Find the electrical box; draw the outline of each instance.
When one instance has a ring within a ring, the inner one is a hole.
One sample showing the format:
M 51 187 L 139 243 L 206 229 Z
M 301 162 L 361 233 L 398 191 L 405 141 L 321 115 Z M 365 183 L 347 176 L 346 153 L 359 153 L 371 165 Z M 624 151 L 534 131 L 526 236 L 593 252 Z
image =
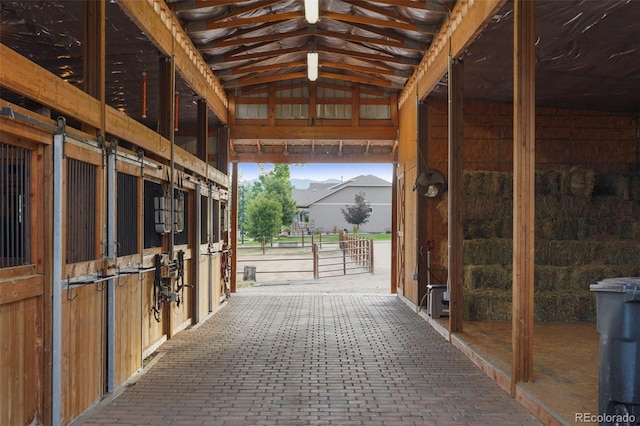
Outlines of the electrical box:
M 449 307 L 447 302 L 444 297 L 447 290 L 447 286 L 443 284 L 436 285 L 427 285 L 428 292 L 427 307 L 427 314 L 432 318 L 449 317 Z

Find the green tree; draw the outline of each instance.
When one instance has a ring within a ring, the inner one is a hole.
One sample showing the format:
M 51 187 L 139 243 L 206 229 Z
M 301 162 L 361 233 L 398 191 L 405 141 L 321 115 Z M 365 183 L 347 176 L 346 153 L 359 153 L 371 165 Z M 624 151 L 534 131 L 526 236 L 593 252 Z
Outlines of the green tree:
M 264 237 L 270 238 L 275 235 L 277 235 L 282 224 L 281 219 L 281 206 L 277 201 L 262 194 L 253 198 L 250 202 L 247 208 L 247 232 L 249 236 L 257 239 Z
M 259 180 L 254 183 L 252 190 L 254 196 L 260 194 L 278 202 L 281 207 L 281 224 L 290 225 L 292 222 L 297 210 L 296 203 L 291 194 L 293 187 L 290 182 L 290 170 L 288 164 L 276 164 L 273 170 L 260 175 Z
M 371 214 L 370 203 L 366 201 L 364 192 L 359 192 L 354 198 L 355 203 L 350 206 L 346 206 L 345 205 L 346 209 L 341 209 L 342 212 L 346 221 L 351 224 L 356 225 L 356 227 L 367 222 Z

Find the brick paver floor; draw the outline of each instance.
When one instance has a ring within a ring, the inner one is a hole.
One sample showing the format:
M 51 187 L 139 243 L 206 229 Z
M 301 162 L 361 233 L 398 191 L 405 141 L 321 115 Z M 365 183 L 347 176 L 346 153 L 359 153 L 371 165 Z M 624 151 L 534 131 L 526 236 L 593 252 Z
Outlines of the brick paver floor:
M 116 398 L 95 408 L 76 423 L 87 425 L 447 425 L 527 425 L 540 424 L 524 408 L 504 392 L 400 300 L 396 296 L 375 294 L 282 293 L 244 292 L 232 295 L 228 305 L 201 326 L 181 333 L 162 346 L 156 364 Z

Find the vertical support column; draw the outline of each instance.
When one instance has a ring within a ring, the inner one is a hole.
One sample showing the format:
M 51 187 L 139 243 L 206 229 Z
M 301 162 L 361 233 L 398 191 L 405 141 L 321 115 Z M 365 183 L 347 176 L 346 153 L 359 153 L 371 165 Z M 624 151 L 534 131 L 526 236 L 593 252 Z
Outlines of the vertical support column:
M 534 303 L 534 237 L 535 215 L 535 5 L 536 1 L 514 0 L 514 144 L 514 176 L 513 250 L 512 346 L 513 350 L 511 391 L 514 396 L 516 384 L 521 381 L 531 381 L 533 377 L 533 325 Z
M 422 301 L 428 289 L 426 287 L 429 272 L 427 266 L 423 260 L 422 253 L 422 248 L 428 238 L 428 223 L 431 219 L 428 213 L 429 211 L 428 206 L 431 202 L 425 197 L 420 195 L 418 190 L 416 201 L 417 214 L 416 215 L 416 244 L 417 250 L 415 254 L 418 275 L 417 286 L 417 300 Z M 428 166 L 428 108 L 426 103 L 419 101 L 416 106 L 417 146 L 418 157 L 417 166 L 417 172 L 418 176 L 427 170 Z
M 83 88 L 86 93 L 101 101 L 101 130 L 105 130 L 105 72 L 106 44 L 105 17 L 106 13 L 105 8 L 105 0 L 97 1 L 85 1 L 84 28 L 83 73 L 84 71 Z
M 209 163 L 208 154 L 208 136 L 209 132 L 208 121 L 208 112 L 209 114 L 208 106 L 205 99 L 198 99 L 197 104 L 197 157 L 207 163 Z
M 229 126 L 222 126 L 218 128 L 217 143 L 217 160 L 216 164 L 219 171 L 226 175 L 230 174 L 229 173 L 229 144 L 230 140 L 229 135 Z
M 201 191 L 202 185 L 199 180 L 196 184 L 195 197 L 195 216 L 194 243 L 194 273 L 195 281 L 193 289 L 193 324 L 198 324 L 200 321 L 200 308 L 201 282 L 200 260 L 201 254 L 201 243 L 200 239 L 201 235 L 202 219 L 202 204 Z
M 174 153 L 175 129 L 174 125 L 175 79 L 175 57 L 161 57 L 159 60 L 159 108 L 158 133 L 169 140 L 171 144 L 169 177 L 170 181 L 171 212 L 170 216 L 171 230 L 168 241 L 165 240 L 164 248 L 167 248 L 170 257 L 173 258 L 174 242 L 173 224 L 175 220 L 174 183 L 174 172 L 175 168 L 174 157 Z M 172 317 L 170 309 L 170 304 L 163 304 L 163 333 L 167 335 L 167 338 L 171 338 L 173 334 L 173 330 Z
M 237 247 L 237 240 L 238 216 L 238 163 L 233 161 L 232 170 L 232 188 L 231 193 L 232 207 L 231 205 L 232 216 L 231 233 L 230 242 L 232 247 Z M 236 277 L 237 255 L 231 257 L 231 266 L 230 289 L 232 293 L 236 293 Z M 236 249 L 237 254 L 237 248 Z
M 398 240 L 397 236 L 398 228 L 398 188 L 397 169 L 397 165 L 395 162 L 392 166 L 392 194 L 391 217 L 391 286 L 390 290 L 391 294 L 397 294 L 398 269 L 397 265 L 398 257 Z
M 61 133 L 54 136 L 53 159 L 53 216 L 52 227 L 53 231 L 52 252 L 52 309 L 51 378 L 51 426 L 60 426 L 62 415 L 61 409 L 62 389 L 62 289 L 63 261 L 62 244 L 63 236 L 61 231 L 63 227 L 63 182 L 64 148 L 65 139 L 63 119 L 59 119 L 58 124 L 61 128 Z
M 351 124 L 353 128 L 359 127 L 359 117 L 360 95 L 360 86 L 358 83 L 354 83 L 352 93 L 352 122 Z
M 116 143 L 114 140 L 108 150 L 107 165 L 107 246 L 106 261 L 115 263 L 117 261 L 116 205 L 116 182 L 117 178 L 116 161 Z M 116 290 L 115 279 L 110 279 L 107 283 L 107 331 L 106 360 L 106 393 L 112 393 L 115 388 L 115 310 L 115 292 Z M 106 266 L 104 271 L 108 271 L 110 265 Z
M 448 260 L 450 300 L 449 309 L 449 334 L 463 332 L 463 227 L 462 222 L 463 200 L 463 158 L 462 154 L 463 144 L 463 66 L 460 60 L 449 58 L 449 65 L 448 74 L 449 78 L 448 145 L 448 177 L 449 181 L 448 200 Z

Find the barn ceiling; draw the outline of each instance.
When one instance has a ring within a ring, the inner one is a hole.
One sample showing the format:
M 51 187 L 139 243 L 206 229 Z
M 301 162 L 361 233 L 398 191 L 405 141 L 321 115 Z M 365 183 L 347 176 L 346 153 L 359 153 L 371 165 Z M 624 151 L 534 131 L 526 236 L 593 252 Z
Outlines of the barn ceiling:
M 268 82 L 306 79 L 306 53 L 312 51 L 318 52 L 320 60 L 319 81 L 345 81 L 388 93 L 400 93 L 428 49 L 456 0 L 392 0 L 366 1 L 320 0 L 320 20 L 315 24 L 306 23 L 302 0 L 260 0 L 238 1 L 212 0 L 167 0 L 168 4 L 182 24 L 185 31 L 228 93 L 237 94 Z M 600 2 L 578 0 L 556 1 L 538 0 L 537 5 L 537 99 L 540 106 L 640 112 L 640 11 L 640 0 L 620 0 Z M 83 2 L 75 0 L 39 1 L 2 1 L 0 5 L 0 42 L 6 45 L 72 84 L 81 86 L 83 78 Z M 114 0 L 107 3 L 107 103 L 152 128 L 157 128 L 157 100 L 159 51 Z M 512 102 L 512 2 L 508 2 L 463 55 L 465 99 L 479 99 L 497 102 Z M 194 128 L 197 96 L 179 76 L 177 82 L 181 128 Z M 142 114 L 141 83 L 144 71 L 148 82 L 147 115 Z M 434 91 L 433 96 L 446 96 L 446 76 Z M 3 88 L 2 97 L 21 104 L 26 103 Z M 219 120 L 211 113 L 210 126 L 218 126 Z

